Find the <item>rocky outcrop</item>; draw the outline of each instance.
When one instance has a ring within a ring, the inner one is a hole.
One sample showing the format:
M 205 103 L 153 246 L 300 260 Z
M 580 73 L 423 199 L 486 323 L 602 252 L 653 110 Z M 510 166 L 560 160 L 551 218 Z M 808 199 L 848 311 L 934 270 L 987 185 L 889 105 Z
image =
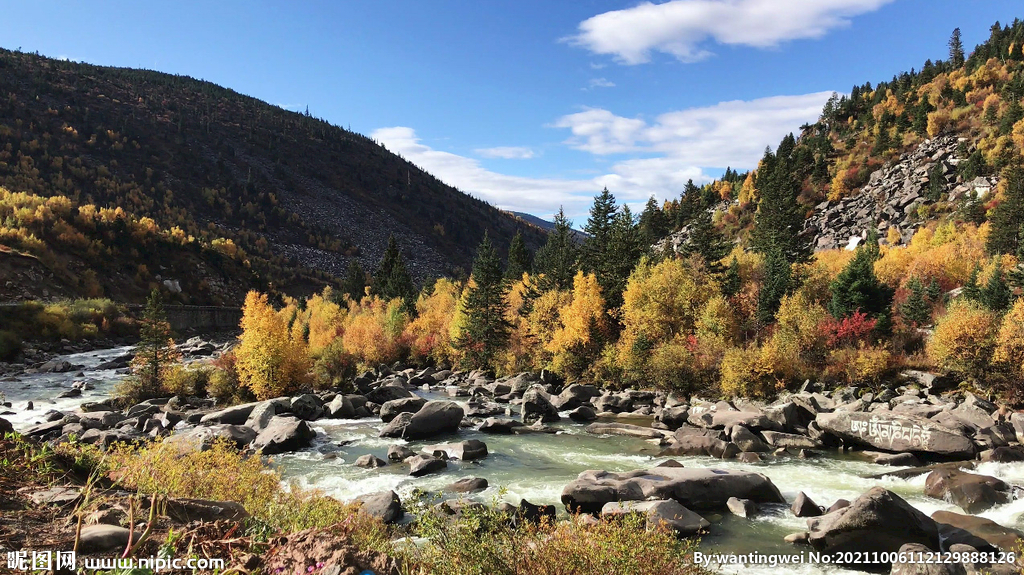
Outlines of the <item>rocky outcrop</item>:
M 414 414 L 406 412 L 401 413 L 379 432 L 381 437 L 396 437 L 408 439 L 427 439 L 443 433 L 457 431 L 464 416 L 464 411 L 457 403 L 446 401 L 429 401 Z
M 693 535 L 705 530 L 710 527 L 710 523 L 704 518 L 683 506 L 676 501 L 671 499 L 667 500 L 610 502 L 601 508 L 601 515 L 605 517 L 617 517 L 633 513 L 645 515 L 648 529 L 653 529 L 661 525 L 667 526 L 681 536 Z
M 673 499 L 689 509 L 723 509 L 730 497 L 752 500 L 756 503 L 786 503 L 778 489 L 766 476 L 750 472 L 669 467 L 659 467 L 653 469 L 619 473 L 611 473 L 604 471 L 585 471 L 563 489 L 561 500 L 568 510 L 592 513 L 599 513 L 606 503 L 614 501 L 639 501 L 655 499 Z
M 819 413 L 816 418 L 816 422 L 822 429 L 850 442 L 895 452 L 920 452 L 952 457 L 969 458 L 975 454 L 975 444 L 962 434 L 923 417 L 913 416 L 882 410 L 877 410 L 870 413 L 850 412 Z
M 991 476 L 969 473 L 954 469 L 938 469 L 930 473 L 926 479 L 925 488 L 925 494 L 931 497 L 956 504 L 968 513 L 975 514 L 986 510 L 996 505 L 1008 503 L 1012 499 L 1011 486 L 999 479 Z
M 969 182 L 960 182 L 955 168 L 961 159 L 955 156 L 960 140 L 955 136 L 947 135 L 922 142 L 914 151 L 901 155 L 898 161 L 877 170 L 871 174 L 869 181 L 858 193 L 837 201 L 825 201 L 816 206 L 812 217 L 806 221 L 805 231 L 816 236 L 816 249 L 822 250 L 856 246 L 873 226 L 879 231 L 882 238 L 886 238 L 889 229 L 895 229 L 899 234 L 899 244 L 908 243 L 919 223 L 916 217 L 918 207 L 934 203 L 931 178 L 934 167 L 939 166 L 943 175 L 936 188 L 941 194 L 937 199 L 948 201 L 956 201 L 975 192 L 982 198 L 995 188 L 997 179 L 979 178 Z

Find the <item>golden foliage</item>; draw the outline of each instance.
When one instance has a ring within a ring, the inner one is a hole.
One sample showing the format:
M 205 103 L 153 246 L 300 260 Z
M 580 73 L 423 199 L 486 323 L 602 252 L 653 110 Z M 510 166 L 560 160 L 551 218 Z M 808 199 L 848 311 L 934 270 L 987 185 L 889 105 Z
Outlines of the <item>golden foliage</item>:
M 946 314 L 938 320 L 934 333 L 927 346 L 928 355 L 937 366 L 972 377 L 979 377 L 986 372 L 996 346 L 996 336 L 999 325 L 997 316 L 977 302 L 961 298 L 952 303 Z
M 376 296 L 369 296 L 358 303 L 350 301 L 343 337 L 344 348 L 366 366 L 373 366 L 392 363 L 404 357 L 408 350 L 408 345 L 403 335 L 409 320 L 408 314 L 404 309 L 404 303 L 399 297 L 388 302 Z
M 1003 318 L 996 341 L 996 345 L 993 357 L 993 363 L 999 365 L 1007 370 L 1018 383 L 1024 381 L 1024 297 L 1017 299 L 1010 311 Z
M 295 392 L 308 380 L 309 362 L 304 343 L 293 336 L 283 315 L 276 312 L 268 302 L 266 295 L 251 290 L 246 296 L 241 324 L 243 332 L 236 353 L 236 366 L 240 384 L 248 389 L 261 400 L 268 399 Z
M 405 337 L 409 341 L 413 358 L 420 360 L 429 358 L 440 363 L 454 364 L 458 359 L 456 352 L 452 346 L 451 325 L 458 304 L 460 292 L 458 286 L 450 280 L 443 278 L 436 281 L 430 294 L 421 293 L 416 302 L 417 317 L 411 321 L 405 329 Z
M 970 224 L 958 224 L 950 221 L 933 228 L 922 228 L 917 231 L 907 246 L 882 246 L 882 256 L 875 264 L 875 273 L 881 281 L 890 285 L 897 286 L 910 277 L 935 279 L 948 289 L 962 285 L 968 281 L 975 265 L 985 257 L 984 240 L 987 224 L 980 227 Z

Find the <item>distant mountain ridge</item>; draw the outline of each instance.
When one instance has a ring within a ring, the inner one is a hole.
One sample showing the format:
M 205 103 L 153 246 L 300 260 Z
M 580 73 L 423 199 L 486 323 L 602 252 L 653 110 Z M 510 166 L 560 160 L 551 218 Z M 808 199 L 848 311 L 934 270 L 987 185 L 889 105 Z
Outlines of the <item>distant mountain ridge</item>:
M 502 252 L 519 229 L 532 250 L 544 242 L 544 231 L 444 183 L 370 139 L 305 114 L 287 111 L 211 83 L 153 71 L 88 65 L 0 49 L 0 187 L 45 196 L 66 196 L 74 203 L 122 209 L 140 218 L 151 217 L 160 227 L 200 238 L 227 237 L 245 250 L 262 281 L 288 293 L 309 293 L 343 275 L 352 258 L 370 272 L 377 266 L 391 233 L 395 234 L 416 280 L 467 271 L 485 230 Z
M 548 232 L 552 231 L 555 227 L 554 223 L 531 214 L 523 212 L 517 212 L 513 211 L 512 214 L 528 223 L 536 226 Z M 572 236 L 577 242 L 581 243 L 589 237 L 588 233 L 579 230 L 573 229 L 571 231 Z

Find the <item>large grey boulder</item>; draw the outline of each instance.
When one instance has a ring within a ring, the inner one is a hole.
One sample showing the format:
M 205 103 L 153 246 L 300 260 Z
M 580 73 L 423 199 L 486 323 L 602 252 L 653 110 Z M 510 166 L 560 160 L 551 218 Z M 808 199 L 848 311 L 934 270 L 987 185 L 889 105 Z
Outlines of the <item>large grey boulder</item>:
M 414 394 L 407 389 L 402 385 L 397 383 L 382 386 L 370 391 L 365 394 L 366 400 L 378 404 L 383 404 L 389 401 L 403 398 L 414 397 Z
M 204 451 L 210 449 L 217 441 L 224 441 L 236 448 L 241 449 L 257 438 L 257 432 L 248 426 L 238 425 L 211 425 L 209 426 L 201 426 L 180 431 L 167 437 L 164 442 L 173 445 L 181 451 Z
M 349 397 L 343 394 L 338 394 L 326 407 L 325 411 L 328 417 L 343 419 L 352 419 L 355 415 L 355 407 Z
M 681 434 L 677 432 L 673 444 L 662 451 L 659 456 L 709 456 L 721 459 L 734 459 L 741 451 L 736 444 L 724 441 L 713 436 L 692 434 Z
M 394 491 L 382 491 L 365 495 L 356 499 L 360 506 L 359 512 L 379 519 L 385 523 L 393 523 L 401 519 L 404 514 L 400 498 Z
M 967 531 L 972 535 L 1005 552 L 1009 552 L 1018 549 L 1024 539 L 1024 533 L 1009 527 L 1004 526 L 986 518 L 961 514 L 953 512 L 940 510 L 933 513 L 931 518 L 941 525 L 952 526 Z
M 710 522 L 674 500 L 635 501 L 618 501 L 606 503 L 601 510 L 601 515 L 605 517 L 616 517 L 634 513 L 645 515 L 648 529 L 654 529 L 661 525 L 665 525 L 673 530 L 678 534 L 684 536 L 693 535 L 705 530 L 710 526 Z
M 464 461 L 468 461 L 481 459 L 487 456 L 488 452 L 486 444 L 479 440 L 475 439 L 452 443 L 429 445 L 422 449 L 423 452 L 436 456 L 439 452 L 444 454 L 448 459 L 458 459 Z
M 891 565 L 890 575 L 968 575 L 963 563 L 941 562 L 937 561 L 929 562 L 922 560 L 935 555 L 928 547 L 917 543 L 908 543 L 900 547 L 896 562 Z M 898 561 L 901 557 L 905 561 Z
M 421 409 L 428 401 L 420 397 L 414 396 L 387 401 L 381 406 L 380 413 L 381 419 L 385 422 L 389 422 L 402 413 L 415 413 Z
M 253 407 L 244 424 L 258 433 L 262 431 L 267 427 L 274 416 L 278 414 L 278 403 L 272 400 L 269 400 L 258 403 Z
M 591 470 L 582 473 L 562 490 L 561 501 L 571 511 L 598 513 L 606 503 L 613 501 L 638 501 L 654 499 L 673 499 L 689 509 L 723 509 L 730 497 L 749 499 L 757 503 L 785 503 L 784 498 L 774 484 L 766 476 L 751 472 L 696 468 L 659 467 L 651 469 L 619 473 Z
M 408 439 L 426 439 L 448 432 L 454 432 L 458 430 L 464 415 L 462 407 L 451 401 L 429 401 L 414 414 L 406 412 L 399 414 L 382 429 L 379 435 L 383 437 L 396 437 Z
M 357 458 L 354 463 L 355 466 L 367 469 L 374 469 L 386 466 L 387 462 L 371 454 L 366 454 Z
M 897 495 L 881 487 L 875 487 L 853 501 L 849 506 L 808 521 L 809 531 L 808 541 L 817 551 L 830 554 L 851 552 L 884 553 L 896 552 L 906 543 L 918 543 L 933 551 L 939 551 L 938 527 L 935 521 L 913 507 Z
M 560 421 L 558 410 L 548 399 L 543 391 L 533 387 L 524 394 L 521 407 L 523 421 L 529 424 L 538 421 L 545 423 Z
M 288 416 L 275 416 L 268 425 L 252 442 L 252 447 L 266 455 L 299 450 L 310 446 L 316 434 L 304 420 Z
M 594 385 L 587 385 L 573 384 L 564 388 L 561 393 L 556 396 L 551 397 L 550 402 L 560 411 L 567 411 L 572 410 L 589 403 L 590 399 L 596 397 L 600 396 L 600 392 Z
M 772 449 L 759 437 L 747 428 L 741 425 L 733 425 L 730 439 L 742 452 L 766 452 Z
M 133 533 L 128 529 L 120 526 L 101 524 L 82 526 L 78 546 L 78 551 L 85 553 L 116 551 L 123 551 L 127 544 L 130 537 L 137 542 L 143 533 L 137 531 Z
M 522 423 L 515 420 L 504 418 L 488 418 L 479 426 L 479 431 L 489 434 L 510 435 L 514 433 L 517 428 L 524 427 Z
M 972 458 L 975 452 L 975 445 L 970 439 L 959 433 L 928 419 L 886 411 L 876 411 L 870 413 L 848 412 L 818 413 L 816 422 L 820 428 L 847 441 L 895 452 L 922 452 L 951 457 Z
M 207 414 L 203 416 L 200 422 L 206 424 L 220 424 L 241 425 L 246 424 L 247 420 L 255 407 L 260 403 L 254 402 L 229 407 L 224 409 Z
M 410 466 L 410 475 L 416 477 L 438 472 L 447 468 L 447 462 L 443 459 L 428 455 L 420 454 L 406 460 Z
M 304 394 L 293 398 L 290 403 L 291 411 L 298 418 L 308 421 L 314 421 L 322 417 L 324 413 L 322 400 L 317 396 L 313 394 Z
M 930 497 L 953 503 L 957 505 L 967 512 L 973 514 L 979 513 L 997 505 L 1008 503 L 1012 498 L 1012 487 L 1000 479 L 990 476 L 970 473 L 955 469 L 946 468 L 933 471 L 926 477 L 925 488 L 925 494 Z
M 776 448 L 803 449 L 814 449 L 822 447 L 822 443 L 806 436 L 780 432 L 764 431 L 762 434 L 767 443 Z
M 592 423 L 586 427 L 586 431 L 593 434 L 608 435 L 618 435 L 641 438 L 642 439 L 663 439 L 667 437 L 667 432 L 653 428 L 621 423 Z
M 469 493 L 486 490 L 488 487 L 488 482 L 485 478 L 468 477 L 466 478 L 460 479 L 445 487 L 444 491 L 452 493 Z

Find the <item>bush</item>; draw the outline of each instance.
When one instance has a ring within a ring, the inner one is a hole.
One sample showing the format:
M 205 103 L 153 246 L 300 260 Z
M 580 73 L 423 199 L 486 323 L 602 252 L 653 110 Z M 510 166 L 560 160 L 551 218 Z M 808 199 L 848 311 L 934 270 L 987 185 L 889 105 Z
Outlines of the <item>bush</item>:
M 235 365 L 236 357 L 232 351 L 223 354 L 211 363 L 207 387 L 207 394 L 216 399 L 219 404 L 233 403 L 242 400 L 242 393 L 246 390 L 240 386 L 238 375 Z
M 175 395 L 187 397 L 192 396 L 204 397 L 208 393 L 211 376 L 215 370 L 209 366 L 189 366 L 175 365 L 170 368 L 164 378 L 163 389 L 167 395 Z
M 998 320 L 996 315 L 976 301 L 960 298 L 953 303 L 946 314 L 937 321 L 934 333 L 927 346 L 927 354 L 938 367 L 977 379 L 981 377 L 987 372 L 996 344 L 996 332 L 998 328 Z
M 346 379 L 352 377 L 356 370 L 356 359 L 344 347 L 342 339 L 338 338 L 321 351 L 320 355 L 315 361 L 313 366 L 314 384 L 318 389 L 324 389 L 339 388 L 344 384 Z
M 1003 319 L 996 341 L 996 346 L 992 362 L 999 365 L 1007 374 L 1018 389 L 1024 382 L 1024 297 L 1017 299 L 1013 306 Z
M 0 361 L 9 361 L 15 358 L 22 348 L 22 342 L 20 337 L 16 334 L 10 331 L 4 330 L 0 330 Z
M 891 375 L 896 371 L 897 363 L 893 355 L 888 349 L 871 346 L 848 347 L 832 350 L 829 355 L 825 371 L 825 377 L 831 381 L 854 385 L 864 384 L 873 386 L 879 384 L 887 377 Z

